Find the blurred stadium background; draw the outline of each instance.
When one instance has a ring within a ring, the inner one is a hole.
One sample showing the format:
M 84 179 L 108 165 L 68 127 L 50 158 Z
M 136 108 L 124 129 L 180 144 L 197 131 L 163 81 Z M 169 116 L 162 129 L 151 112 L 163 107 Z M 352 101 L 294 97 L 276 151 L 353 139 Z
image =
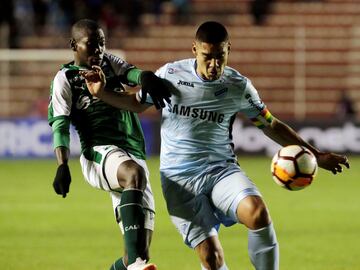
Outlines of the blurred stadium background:
M 300 194 L 288 193 L 269 183 L 257 183 L 268 201 L 279 226 L 279 234 L 283 241 L 283 270 L 313 269 L 352 270 L 360 269 L 360 262 L 356 252 L 360 248 L 353 239 L 358 238 L 360 202 L 357 196 L 360 160 L 357 156 L 360 152 L 360 0 L 118 0 L 10 0 L 0 2 L 0 184 L 0 269 L 73 269 L 88 264 L 90 269 L 101 269 L 118 254 L 119 240 L 103 232 L 117 233 L 108 199 L 78 180 L 82 178 L 76 159 L 72 163 L 74 188 L 65 202 L 60 202 L 51 189 L 51 182 L 56 168 L 51 142 L 51 131 L 46 120 L 50 83 L 61 64 L 69 62 L 73 57 L 68 45 L 70 25 L 78 19 L 86 17 L 98 20 L 106 31 L 108 49 L 141 68 L 155 70 L 166 62 L 192 56 L 190 49 L 196 27 L 205 20 L 217 20 L 227 25 L 232 43 L 229 64 L 251 79 L 265 102 L 274 115 L 288 122 L 305 137 L 321 149 L 349 154 L 354 168 L 338 178 L 344 184 L 339 185 L 325 173 L 320 173 L 318 189 L 310 190 Z M 191 252 L 184 247 L 167 217 L 158 181 L 159 117 L 157 111 L 151 110 L 140 115 L 147 140 L 147 149 L 150 156 L 152 179 L 158 203 L 158 231 L 155 235 L 153 255 L 162 269 L 198 269 L 198 263 Z M 235 149 L 240 155 L 244 155 L 245 168 L 253 178 L 270 179 L 268 172 L 269 158 L 259 157 L 264 154 L 271 155 L 278 147 L 264 138 L 258 130 L 239 116 L 234 126 Z M 246 240 L 244 232 L 236 242 L 231 232 L 224 235 L 228 242 L 226 252 L 232 257 L 240 254 L 244 264 L 240 268 L 233 257 L 229 264 L 233 269 L 251 269 L 246 256 Z M 72 142 L 72 154 L 76 158 L 80 149 L 74 132 Z M 86 216 L 86 210 L 90 206 L 97 221 Z M 63 265 L 58 265 L 58 255 L 62 257 Z M 169 244 L 167 240 L 175 238 L 174 244 Z M 309 213 L 316 213 L 316 217 L 309 218 Z M 329 229 L 324 224 L 333 224 Z M 186 257 L 186 262 L 177 260 Z M 318 200 L 325 203 L 311 203 Z
M 98 20 L 103 26 L 108 36 L 107 47 L 124 56 L 127 61 L 145 69 L 155 70 L 166 62 L 182 58 L 192 57 L 190 49 L 195 29 L 202 21 L 213 19 L 223 22 L 228 28 L 231 36 L 232 48 L 229 64 L 251 79 L 274 115 L 291 122 L 306 137 L 323 149 L 359 153 L 360 147 L 357 121 L 360 109 L 360 6 L 358 0 L 302 0 L 212 0 L 124 1 L 84 1 L 17 0 L 1 2 L 0 75 L 0 157 L 52 156 L 51 144 L 47 134 L 48 130 L 40 120 L 46 118 L 50 82 L 61 64 L 71 60 L 71 52 L 68 48 L 69 26 L 79 18 L 88 17 Z M 237 150 L 257 153 L 267 151 L 264 138 L 258 138 L 256 129 L 246 127 L 247 121 L 240 121 L 235 124 L 240 129 L 246 128 L 247 139 L 236 143 Z M 149 154 L 158 154 L 158 115 L 153 110 L 142 115 L 146 135 L 149 139 Z

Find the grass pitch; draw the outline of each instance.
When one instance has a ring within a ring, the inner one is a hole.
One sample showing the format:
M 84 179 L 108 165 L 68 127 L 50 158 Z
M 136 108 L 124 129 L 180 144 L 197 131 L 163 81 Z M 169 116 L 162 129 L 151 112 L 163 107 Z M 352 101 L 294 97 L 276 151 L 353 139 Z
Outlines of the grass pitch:
M 83 179 L 78 161 L 71 160 L 70 165 L 73 178 L 69 196 L 64 199 L 54 194 L 52 182 L 56 168 L 56 160 L 46 160 L 6 161 L 2 160 L 0 166 L 0 270 L 108 270 L 111 263 L 123 253 L 122 240 L 112 212 L 111 202 L 107 193 L 90 187 Z M 270 174 L 270 158 L 240 157 L 240 164 L 259 187 L 270 209 L 280 243 L 281 261 L 281 270 L 360 270 L 360 195 L 360 157 L 350 157 L 351 169 L 337 176 L 321 170 L 311 186 L 305 190 L 293 192 L 281 188 L 272 181 Z M 157 218 L 151 253 L 152 261 L 156 263 L 160 270 L 193 270 L 200 269 L 198 260 L 192 250 L 186 247 L 168 217 L 160 187 L 158 168 L 159 158 L 150 158 L 148 162 L 151 175 L 151 180 L 156 202 Z M 243 226 L 239 225 L 220 229 L 220 238 L 223 244 L 227 264 L 231 270 L 253 270 L 247 255 L 247 234 Z

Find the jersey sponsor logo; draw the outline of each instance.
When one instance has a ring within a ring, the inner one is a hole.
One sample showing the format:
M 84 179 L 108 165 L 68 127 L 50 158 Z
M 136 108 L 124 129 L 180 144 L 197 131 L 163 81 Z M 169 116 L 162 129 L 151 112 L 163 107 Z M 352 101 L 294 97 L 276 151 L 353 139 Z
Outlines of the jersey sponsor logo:
M 251 96 L 248 92 L 245 96 L 245 97 L 251 106 L 255 108 L 260 111 L 262 111 L 264 108 L 264 104 L 261 100 L 260 104 L 255 104 L 255 103 L 251 98 Z
M 180 80 L 179 80 L 177 84 L 180 85 L 184 85 L 185 86 L 194 88 L 194 84 L 193 83 Z
M 136 230 L 140 229 L 140 225 L 135 225 L 137 224 L 133 225 L 130 225 L 125 227 L 124 229 L 125 231 Z
M 227 88 L 223 88 L 217 91 L 216 91 L 214 95 L 217 97 L 218 97 L 227 93 L 228 92 L 228 88 L 226 87 Z
M 203 109 L 190 107 L 188 106 L 180 105 L 176 104 L 172 105 L 173 104 L 168 104 L 168 111 L 177 115 L 180 115 L 188 117 L 196 118 L 202 120 L 208 121 L 209 122 L 213 122 L 222 123 L 224 120 L 225 115 L 224 114 L 212 111 L 208 111 Z

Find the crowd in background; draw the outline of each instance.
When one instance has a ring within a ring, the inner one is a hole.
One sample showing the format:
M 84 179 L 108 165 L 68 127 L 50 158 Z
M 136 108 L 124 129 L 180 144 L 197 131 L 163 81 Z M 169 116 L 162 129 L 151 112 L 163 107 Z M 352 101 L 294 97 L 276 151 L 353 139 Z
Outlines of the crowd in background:
M 35 35 L 43 35 L 50 32 L 63 33 L 67 33 L 71 25 L 80 18 L 89 18 L 101 22 L 104 27 L 109 31 L 115 29 L 119 26 L 125 27 L 130 33 L 136 32 L 141 25 L 141 17 L 143 13 L 153 13 L 155 18 L 159 18 L 163 12 L 162 5 L 166 2 L 170 3 L 174 10 L 175 21 L 181 23 L 186 23 L 188 13 L 191 5 L 191 0 L 155 0 L 151 1 L 133 0 L 9 0 L 7 1 L 0 1 L 0 27 L 6 26 L 9 38 L 7 46 L 11 48 L 16 48 L 20 46 L 18 39 L 19 36 Z
M 156 24 L 161 22 L 161 16 L 164 12 L 164 6 L 166 5 L 171 7 L 173 17 L 172 24 L 190 24 L 192 0 L 149 0 L 145 1 L 141 0 L 9 0 L 5 1 L 0 1 L 0 34 L 3 27 L 6 26 L 6 34 L 1 37 L 7 36 L 7 42 L 0 42 L 0 47 L 8 47 L 13 48 L 22 47 L 18 37 L 34 35 L 44 35 L 54 33 L 68 33 L 70 26 L 79 19 L 84 18 L 89 18 L 97 21 L 101 23 L 104 29 L 110 32 L 116 29 L 120 26 L 130 34 L 136 34 L 142 25 L 141 18 L 144 13 L 153 14 Z M 253 15 L 254 24 L 259 25 L 263 25 L 267 14 L 271 12 L 270 8 L 272 0 L 253 0 L 249 2 L 249 12 Z

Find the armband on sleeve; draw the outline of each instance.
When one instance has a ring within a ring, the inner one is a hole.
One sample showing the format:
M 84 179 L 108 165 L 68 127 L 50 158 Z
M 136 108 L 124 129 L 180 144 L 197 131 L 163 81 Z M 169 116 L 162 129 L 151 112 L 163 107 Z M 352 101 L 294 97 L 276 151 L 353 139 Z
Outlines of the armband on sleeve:
M 55 120 L 52 124 L 53 138 L 53 145 L 54 149 L 60 146 L 63 146 L 69 148 L 70 142 L 70 134 L 69 130 L 70 126 L 70 122 L 69 119 L 63 118 Z
M 273 117 L 269 110 L 265 107 L 260 113 L 259 115 L 253 118 L 250 118 L 254 125 L 261 129 L 262 129 L 265 127 L 270 125 L 273 120 Z

